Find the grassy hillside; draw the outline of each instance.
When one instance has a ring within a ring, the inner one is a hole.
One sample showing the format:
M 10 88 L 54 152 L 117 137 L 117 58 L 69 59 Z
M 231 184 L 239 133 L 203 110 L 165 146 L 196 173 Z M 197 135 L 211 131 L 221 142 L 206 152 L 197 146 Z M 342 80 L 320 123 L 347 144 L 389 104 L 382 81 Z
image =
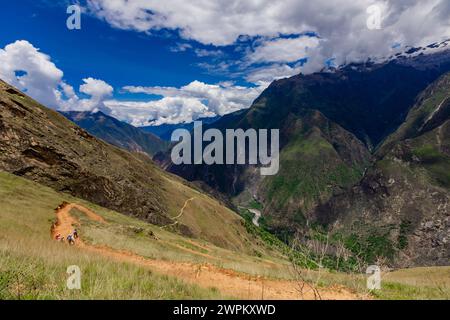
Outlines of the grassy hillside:
M 9 298 L 17 298 L 17 292 L 13 291 L 17 280 L 25 287 L 20 294 L 29 298 L 90 298 L 111 299 L 115 298 L 160 299 L 219 298 L 224 297 L 214 290 L 206 290 L 184 284 L 174 279 L 154 274 L 146 269 L 123 263 L 118 263 L 75 247 L 69 247 L 58 243 L 51 239 L 50 228 L 55 218 L 54 209 L 64 201 L 78 203 L 90 208 L 105 218 L 108 224 L 102 225 L 91 221 L 77 212 L 73 213 L 81 222 L 79 230 L 85 241 L 94 245 L 105 245 L 115 249 L 129 251 L 146 258 L 202 265 L 210 264 L 254 275 L 282 278 L 289 278 L 290 274 L 287 270 L 288 262 L 275 252 L 257 251 L 254 256 L 239 252 L 223 249 L 205 241 L 186 238 L 158 227 L 98 206 L 9 174 L 0 171 L 0 297 Z M 82 292 L 75 295 L 65 289 L 65 271 L 68 265 L 79 265 L 85 274 Z
M 49 227 L 54 219 L 54 208 L 64 201 L 74 201 L 72 197 L 57 193 L 52 190 L 4 173 L 0 173 L 0 197 L 1 201 L 0 218 L 0 299 L 185 299 L 224 298 L 221 294 L 214 290 L 208 290 L 185 284 L 175 279 L 155 274 L 148 270 L 126 263 L 118 263 L 94 254 L 84 252 L 79 249 L 63 245 L 51 239 Z M 78 265 L 82 270 L 82 290 L 69 291 L 66 287 L 66 268 L 71 265 Z
M 274 253 L 260 252 L 260 257 L 251 256 L 218 247 L 204 241 L 185 238 L 144 222 L 109 210 L 12 175 L 0 171 L 0 299 L 218 299 L 227 297 L 216 289 L 206 289 L 185 283 L 138 264 L 117 261 L 77 247 L 70 247 L 52 240 L 50 236 L 50 228 L 55 218 L 54 208 L 64 201 L 78 203 L 93 210 L 106 220 L 105 225 L 90 220 L 75 210 L 71 213 L 80 220 L 79 232 L 86 243 L 98 246 L 106 246 L 163 262 L 189 264 L 201 267 L 213 265 L 241 272 L 244 278 L 253 275 L 276 279 L 295 279 L 288 262 L 281 257 L 273 257 Z M 390 299 L 421 298 L 449 298 L 448 283 L 434 281 L 450 269 L 435 270 L 432 274 L 424 272 L 412 272 L 405 276 L 407 271 L 399 271 L 388 275 L 383 291 L 377 293 L 377 297 Z M 306 277 L 320 288 L 342 285 L 367 296 L 364 276 L 324 271 L 318 276 L 316 271 L 305 271 Z M 66 268 L 70 265 L 79 265 L 82 271 L 82 291 L 70 291 L 66 289 Z
M 171 230 L 190 237 L 204 239 L 224 248 L 250 253 L 258 249 L 253 237 L 248 234 L 243 226 L 243 220 L 235 213 L 217 201 L 195 189 L 187 183 L 157 167 L 148 157 L 138 153 L 131 153 L 108 144 L 94 137 L 58 113 L 43 106 L 11 86 L 0 81 L 0 169 L 70 194 L 124 214 L 135 217 L 160 226 L 168 226 Z M 180 211 L 191 198 L 182 214 Z

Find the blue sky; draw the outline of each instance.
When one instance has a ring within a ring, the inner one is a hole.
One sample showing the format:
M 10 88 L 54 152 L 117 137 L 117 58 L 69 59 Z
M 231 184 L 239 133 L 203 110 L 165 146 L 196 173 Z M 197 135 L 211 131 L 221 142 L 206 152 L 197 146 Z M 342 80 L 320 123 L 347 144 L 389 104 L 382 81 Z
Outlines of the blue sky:
M 63 70 L 68 83 L 80 84 L 83 77 L 89 76 L 100 79 L 104 79 L 116 88 L 137 83 L 147 86 L 174 86 L 178 87 L 189 83 L 194 79 L 208 83 L 213 83 L 228 80 L 225 76 L 209 74 L 195 64 L 212 60 L 207 58 L 198 58 L 192 50 L 185 52 L 171 52 L 180 39 L 174 32 L 160 32 L 153 36 L 112 28 L 106 23 L 87 15 L 82 15 L 82 29 L 71 31 L 66 28 L 66 20 L 68 16 L 65 5 L 50 5 L 46 2 L 33 0 L 21 0 L 2 3 L 2 9 L 0 13 L 0 46 L 2 47 L 17 40 L 27 40 L 43 52 L 50 55 L 59 68 Z M 195 46 L 196 42 L 182 41 Z M 209 48 L 197 44 L 197 48 Z M 228 50 L 229 54 L 233 54 L 233 50 Z
M 44 104 L 55 109 L 95 111 L 99 110 L 138 126 L 152 124 L 189 122 L 198 118 L 222 115 L 249 107 L 254 99 L 274 80 L 300 73 L 320 72 L 330 61 L 337 65 L 374 59 L 383 60 L 408 46 L 423 45 L 450 38 L 450 6 L 446 0 L 410 1 L 405 5 L 399 1 L 379 0 L 339 0 L 339 5 L 327 0 L 318 0 L 312 4 L 308 0 L 252 1 L 228 0 L 78 0 L 16 0 L 2 3 L 0 14 L 0 77 L 23 90 Z M 76 3 L 83 8 L 81 30 L 70 30 L 66 28 L 67 6 Z M 373 12 L 379 15 L 380 27 L 375 30 L 368 27 L 367 21 L 376 21 Z

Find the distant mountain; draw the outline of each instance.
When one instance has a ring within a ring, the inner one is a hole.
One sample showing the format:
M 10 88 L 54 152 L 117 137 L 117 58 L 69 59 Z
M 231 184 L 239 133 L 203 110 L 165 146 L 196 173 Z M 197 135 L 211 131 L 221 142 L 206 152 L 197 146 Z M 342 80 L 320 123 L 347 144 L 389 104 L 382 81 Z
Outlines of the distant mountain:
M 146 132 L 149 132 L 157 136 L 163 140 L 167 141 L 171 141 L 171 136 L 174 131 L 178 129 L 186 129 L 190 131 L 193 130 L 194 122 L 189 123 L 171 124 L 166 124 L 155 126 L 151 126 L 141 127 L 140 129 Z M 212 124 L 221 118 L 219 117 L 214 117 L 210 118 L 201 118 L 196 121 L 201 121 L 205 124 Z
M 60 112 L 66 117 L 96 137 L 121 148 L 134 152 L 140 152 L 148 154 L 151 157 L 157 153 L 165 150 L 168 148 L 169 144 L 158 137 L 151 133 L 145 132 L 131 125 L 116 119 L 101 112 L 83 112 L 72 111 L 68 112 Z
M 222 247 L 253 254 L 259 247 L 255 237 L 246 230 L 243 219 L 216 200 L 194 188 L 187 182 L 160 169 L 147 156 L 123 150 L 96 138 L 57 112 L 45 107 L 11 86 L 0 80 L 0 170 L 34 181 L 59 191 L 64 192 L 127 215 L 135 217 L 160 226 L 165 226 L 167 230 L 175 231 L 185 236 L 203 239 Z M 28 214 L 33 214 L 33 209 Z

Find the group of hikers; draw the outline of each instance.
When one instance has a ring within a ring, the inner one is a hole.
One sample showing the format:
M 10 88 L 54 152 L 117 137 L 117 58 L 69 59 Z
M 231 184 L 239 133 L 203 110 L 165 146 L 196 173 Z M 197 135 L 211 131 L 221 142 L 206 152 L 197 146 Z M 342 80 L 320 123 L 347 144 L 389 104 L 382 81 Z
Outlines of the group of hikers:
M 57 241 L 64 242 L 67 240 L 67 242 L 69 245 L 73 245 L 75 244 L 75 240 L 78 239 L 78 233 L 77 229 L 74 229 L 72 233 L 69 234 L 66 238 L 61 235 L 62 234 L 57 234 L 55 238 Z

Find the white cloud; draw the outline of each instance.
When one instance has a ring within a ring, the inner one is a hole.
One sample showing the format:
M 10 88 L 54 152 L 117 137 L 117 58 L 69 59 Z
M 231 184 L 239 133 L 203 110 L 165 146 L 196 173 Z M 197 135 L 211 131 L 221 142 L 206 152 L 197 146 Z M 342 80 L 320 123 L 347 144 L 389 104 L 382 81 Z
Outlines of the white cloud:
M 184 52 L 190 49 L 192 49 L 192 45 L 191 45 L 187 43 L 178 43 L 174 46 L 170 47 L 170 51 L 175 52 Z
M 146 102 L 124 101 L 112 100 L 104 102 L 110 110 L 110 115 L 135 126 L 157 125 L 166 123 L 171 124 L 175 124 L 183 122 L 191 122 L 199 118 L 210 117 L 215 115 L 213 112 L 209 111 L 207 106 L 197 99 L 193 98 L 179 97 L 166 97 L 159 100 Z
M 253 63 L 270 62 L 275 62 L 279 63 L 286 62 L 288 63 L 293 62 L 306 58 L 312 54 L 314 54 L 314 50 L 319 46 L 320 41 L 317 37 L 303 36 L 293 38 L 282 38 L 265 41 L 260 45 L 256 47 L 254 51 L 247 55 L 248 60 Z
M 224 55 L 224 52 L 220 50 L 211 50 L 201 49 L 197 49 L 196 48 L 195 53 L 198 57 L 220 57 Z
M 58 87 L 62 80 L 63 76 L 63 72 L 55 66 L 50 57 L 42 53 L 36 48 L 28 42 L 22 40 L 7 45 L 4 49 L 0 49 L 0 77 L 4 80 L 12 85 L 17 87 L 22 90 L 26 90 L 27 94 L 39 101 L 55 109 L 58 105 Z M 16 72 L 21 72 L 18 76 Z
M 198 81 L 194 81 L 189 84 L 180 88 L 170 87 L 143 87 L 129 86 L 122 88 L 126 91 L 132 93 L 142 93 L 153 95 L 162 96 L 162 100 L 140 103 L 126 103 L 115 101 L 114 104 L 108 101 L 107 106 L 114 110 L 121 104 L 124 108 L 145 109 L 149 112 L 145 116 L 138 125 L 143 125 L 148 124 L 149 119 L 153 119 L 152 124 L 190 122 L 199 118 L 226 114 L 246 108 L 250 107 L 252 103 L 266 87 L 247 87 L 231 85 L 230 81 L 214 85 L 208 84 Z M 141 122 L 146 120 L 146 124 Z
M 89 96 L 89 98 L 80 98 L 73 87 L 63 80 L 63 73 L 51 60 L 50 56 L 42 53 L 30 43 L 26 41 L 18 41 L 0 50 L 0 78 L 18 87 L 32 97 L 49 107 L 65 111 L 75 110 L 80 111 L 102 111 L 124 121 L 137 125 L 188 122 L 201 118 L 227 114 L 250 106 L 254 99 L 260 94 L 264 87 L 255 87 L 249 88 L 235 85 L 229 82 L 212 85 L 197 81 L 180 88 L 168 87 L 125 87 L 124 90 L 133 93 L 144 93 L 162 96 L 159 100 L 155 100 L 144 102 L 122 101 L 111 99 L 114 90 L 112 86 L 102 80 L 91 78 L 85 78 L 79 88 L 79 92 Z
M 246 77 L 246 81 L 257 84 L 261 86 L 268 86 L 272 81 L 292 76 L 299 74 L 302 70 L 301 65 L 292 67 L 286 64 L 275 64 L 265 67 L 261 67 L 250 71 Z
M 111 96 L 114 90 L 112 86 L 101 80 L 90 78 L 86 78 L 88 79 L 83 79 L 83 80 L 85 84 L 81 85 L 80 88 L 80 92 L 89 95 L 97 100 L 101 100 L 107 97 Z
M 58 109 L 65 111 L 75 110 L 76 111 L 101 111 L 108 114 L 111 110 L 105 105 L 105 100 L 112 96 L 114 89 L 107 83 L 105 81 L 91 78 L 82 79 L 84 83 L 79 88 L 79 92 L 83 93 L 91 97 L 89 98 L 80 99 L 74 90 L 72 86 L 64 83 L 60 84 L 63 90 L 63 94 L 60 95 L 58 101 Z
M 6 46 L 4 49 L 0 49 L 0 78 L 24 91 L 30 96 L 41 103 L 51 108 L 63 110 L 106 110 L 103 101 L 112 94 L 113 88 L 103 81 L 91 78 L 83 79 L 84 84 L 80 86 L 80 92 L 92 96 L 88 99 L 80 99 L 76 93 L 72 86 L 63 81 L 63 77 L 64 73 L 51 61 L 51 57 L 41 52 L 26 40 L 20 40 Z
M 359 62 L 368 59 L 384 59 L 395 53 L 391 46 L 395 43 L 401 43 L 403 48 L 407 46 L 421 46 L 450 38 L 450 2 L 446 0 L 319 0 L 284 0 L 276 1 L 268 0 L 252 1 L 230 0 L 188 0 L 88 0 L 88 8 L 92 14 L 106 21 L 116 28 L 128 29 L 146 32 L 162 29 L 178 30 L 183 38 L 217 46 L 233 45 L 237 43 L 238 39 L 260 37 L 271 39 L 254 50 L 247 48 L 250 61 L 269 61 L 276 64 L 290 62 L 307 54 L 311 57 L 301 71 L 307 73 L 320 70 L 327 59 L 334 58 L 337 65 L 352 62 Z M 379 5 L 382 10 L 382 19 L 381 30 L 368 30 L 367 25 L 368 14 L 366 9 L 373 4 Z M 305 50 L 305 42 L 313 42 L 317 39 L 300 38 L 296 40 L 279 38 L 279 35 L 302 34 L 312 32 L 320 36 L 321 42 L 308 44 L 309 50 Z

